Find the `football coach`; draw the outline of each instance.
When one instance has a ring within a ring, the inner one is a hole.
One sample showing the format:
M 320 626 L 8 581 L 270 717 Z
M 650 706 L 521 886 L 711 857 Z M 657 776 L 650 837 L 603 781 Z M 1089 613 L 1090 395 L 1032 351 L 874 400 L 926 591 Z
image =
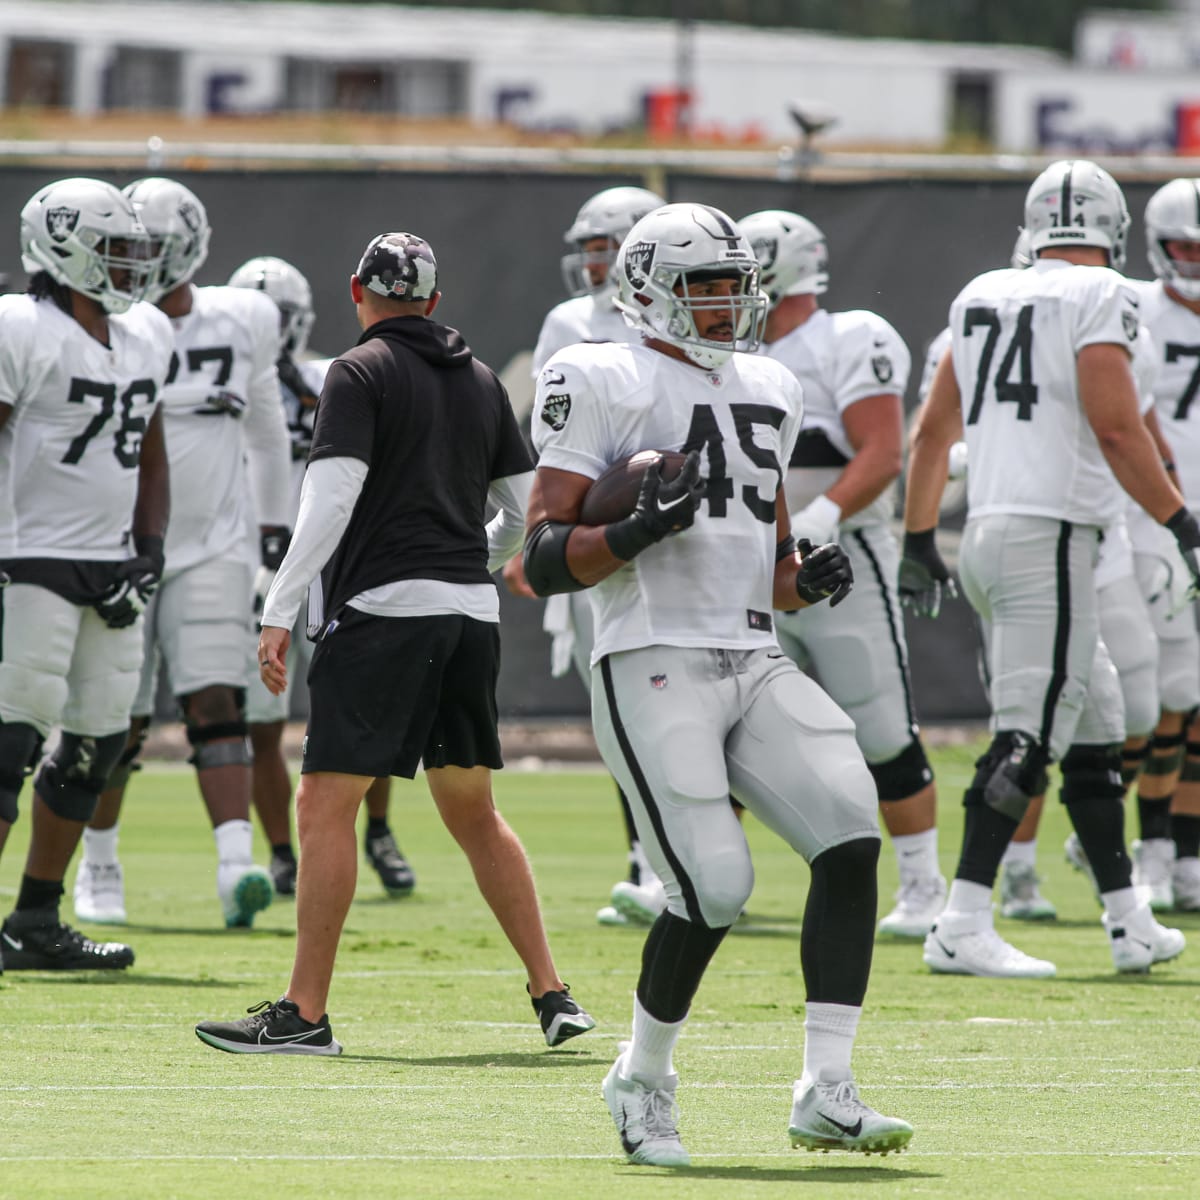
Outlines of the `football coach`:
M 458 332 L 431 319 L 440 299 L 434 253 L 424 238 L 393 232 L 372 239 L 349 283 L 362 334 L 357 344 L 330 366 L 320 400 L 294 536 L 265 602 L 258 656 L 262 680 L 274 694 L 285 687 L 289 635 L 310 582 L 309 632 L 317 641 L 309 673 L 310 714 L 296 799 L 300 857 L 296 899 L 297 945 L 291 981 L 284 998 L 256 1006 L 245 1019 L 198 1024 L 200 1039 L 230 1052 L 340 1054 L 326 1012 L 337 946 L 357 881 L 355 818 L 364 793 L 376 776 L 413 777 L 421 762 L 440 816 L 471 862 L 478 886 L 528 973 L 528 988 L 548 1044 L 553 1046 L 594 1026 L 558 975 L 547 943 L 531 871 L 523 847 L 494 805 L 490 771 L 502 767 L 495 696 L 500 654 L 498 593 L 490 574 L 521 549 L 532 464 L 504 389 L 493 372 L 474 356 Z M 484 518 L 489 498 L 499 511 L 490 524 Z

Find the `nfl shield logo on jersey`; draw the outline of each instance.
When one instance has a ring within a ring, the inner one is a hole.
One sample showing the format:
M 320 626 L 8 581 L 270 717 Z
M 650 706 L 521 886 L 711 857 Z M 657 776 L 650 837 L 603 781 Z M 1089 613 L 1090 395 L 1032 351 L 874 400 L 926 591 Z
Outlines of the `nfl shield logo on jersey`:
M 658 690 L 664 690 L 668 685 L 668 679 L 666 674 L 655 674 L 650 677 L 650 682 L 652 687 Z
M 79 210 L 63 207 L 57 207 L 47 211 L 46 217 L 48 234 L 55 242 L 63 242 L 72 234 L 76 227 L 79 217 Z
M 561 431 L 564 427 L 569 416 L 571 405 L 571 398 L 569 394 L 547 395 L 542 411 L 542 419 L 556 431 Z

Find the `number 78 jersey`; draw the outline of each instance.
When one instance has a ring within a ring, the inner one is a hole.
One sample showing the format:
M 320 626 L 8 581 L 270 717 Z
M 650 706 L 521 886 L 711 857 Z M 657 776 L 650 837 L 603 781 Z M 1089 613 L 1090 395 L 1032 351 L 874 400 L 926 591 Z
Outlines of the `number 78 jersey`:
M 1112 343 L 1132 352 L 1139 329 L 1138 299 L 1121 275 L 1105 267 L 1073 265 L 1061 260 L 1040 259 L 1028 270 L 1005 269 L 982 274 L 965 287 L 950 307 L 953 363 L 961 396 L 965 438 L 969 450 L 968 516 L 1008 513 L 1042 516 L 1084 524 L 1107 525 L 1122 512 L 1124 500 L 1083 410 L 1078 389 L 1075 357 L 1088 344 Z
M 642 450 L 699 450 L 706 491 L 693 526 L 652 546 L 589 591 L 596 623 L 592 664 L 609 653 L 652 645 L 737 649 L 774 645 L 772 597 L 777 532 L 775 501 L 802 419 L 801 389 L 791 372 L 772 359 L 737 352 L 720 370 L 705 371 L 641 344 L 572 345 L 553 356 L 538 376 L 532 431 L 541 466 L 596 478 L 610 465 Z

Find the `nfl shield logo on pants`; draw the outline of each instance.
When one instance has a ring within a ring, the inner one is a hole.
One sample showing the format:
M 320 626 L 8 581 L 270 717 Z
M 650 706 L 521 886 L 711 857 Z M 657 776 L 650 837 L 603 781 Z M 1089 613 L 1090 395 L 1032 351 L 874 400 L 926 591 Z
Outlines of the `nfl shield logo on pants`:
M 667 674 L 658 674 L 650 676 L 650 682 L 652 687 L 659 690 L 665 689 L 668 684 Z

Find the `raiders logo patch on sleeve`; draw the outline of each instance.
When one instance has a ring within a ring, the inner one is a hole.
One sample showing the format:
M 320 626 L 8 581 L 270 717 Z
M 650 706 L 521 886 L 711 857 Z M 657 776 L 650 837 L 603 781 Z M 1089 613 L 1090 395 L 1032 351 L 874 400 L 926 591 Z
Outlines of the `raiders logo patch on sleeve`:
M 1121 314 L 1124 333 L 1130 342 L 1136 342 L 1138 336 L 1139 324 L 1138 317 L 1136 313 L 1127 309 L 1123 309 Z
M 553 394 L 547 396 L 542 406 L 541 419 L 555 431 L 559 431 L 563 429 L 570 414 L 571 406 L 571 396 L 567 394 Z
M 885 354 L 872 356 L 871 364 L 874 374 L 879 383 L 886 384 L 892 380 L 894 373 L 893 363 L 889 356 Z

